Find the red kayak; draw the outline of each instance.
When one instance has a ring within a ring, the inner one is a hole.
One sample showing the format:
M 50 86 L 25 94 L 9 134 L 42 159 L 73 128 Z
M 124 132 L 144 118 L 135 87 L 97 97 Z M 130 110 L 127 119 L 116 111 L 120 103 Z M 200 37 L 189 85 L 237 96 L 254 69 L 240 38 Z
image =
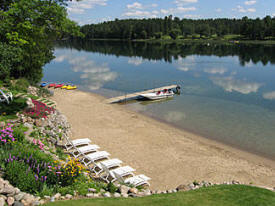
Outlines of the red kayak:
M 56 88 L 60 88 L 65 85 L 64 84 L 64 83 L 60 84 L 57 84 L 53 87 Z
M 51 83 L 47 86 L 49 87 L 47 88 L 54 87 L 57 85 L 55 83 Z

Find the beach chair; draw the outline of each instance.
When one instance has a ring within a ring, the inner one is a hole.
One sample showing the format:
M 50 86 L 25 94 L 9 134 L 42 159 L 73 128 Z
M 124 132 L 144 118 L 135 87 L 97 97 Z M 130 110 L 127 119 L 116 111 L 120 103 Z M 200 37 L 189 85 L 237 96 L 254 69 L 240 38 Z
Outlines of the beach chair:
M 81 147 L 77 147 L 76 149 L 69 153 L 76 158 L 77 158 L 82 155 L 86 155 L 85 154 L 97 151 L 97 149 L 101 148 L 99 146 L 94 144 L 95 145 L 88 145 Z
M 83 159 L 81 160 L 84 165 L 89 167 L 89 165 L 93 163 L 94 164 L 96 163 L 94 162 L 99 160 L 106 159 L 107 159 L 110 154 L 108 152 L 104 151 L 97 151 L 99 152 L 95 152 L 87 155 L 84 155 Z
M 109 168 L 119 167 L 121 165 L 122 161 L 116 158 L 114 159 L 110 159 L 106 160 L 96 163 L 94 163 L 94 167 L 89 169 L 96 174 L 97 175 L 98 175 L 104 171 L 102 167 L 103 164 L 106 168 L 111 169 Z
M 136 170 L 134 169 L 133 168 L 129 166 L 125 166 L 121 167 L 111 170 L 108 168 L 104 166 L 106 165 L 102 165 L 102 168 L 104 171 L 106 173 L 100 176 L 101 178 L 102 179 L 107 182 L 107 183 L 116 181 L 117 179 L 115 175 L 115 173 L 120 175 L 122 177 L 131 175 L 134 176 L 133 172 Z M 112 180 L 110 181 L 109 179 L 111 176 Z
M 119 182 L 128 184 L 132 185 L 136 187 L 142 185 L 146 185 L 150 186 L 149 182 L 148 182 L 151 178 L 148 177 L 142 174 L 131 177 L 124 179 L 119 173 L 115 172 L 114 173 L 114 174 L 116 178 Z
M 64 145 L 67 151 L 73 148 L 75 148 L 75 149 L 80 146 L 87 145 L 91 142 L 91 140 L 87 138 L 78 139 L 74 140 L 68 140 L 70 139 L 66 137 L 67 141 L 68 142 Z
M 0 97 L 0 102 L 7 102 L 8 104 L 13 100 L 13 96 L 11 92 L 8 92 L 4 93 L 0 88 L 0 94 L 1 92 Z

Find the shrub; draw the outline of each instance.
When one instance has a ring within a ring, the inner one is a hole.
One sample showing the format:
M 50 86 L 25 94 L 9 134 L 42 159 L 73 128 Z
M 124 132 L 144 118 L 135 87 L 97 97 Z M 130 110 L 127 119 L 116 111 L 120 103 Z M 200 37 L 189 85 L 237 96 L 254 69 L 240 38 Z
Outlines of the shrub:
M 32 103 L 34 104 L 34 107 L 30 109 L 28 109 L 24 111 L 25 115 L 29 116 L 30 117 L 35 119 L 44 118 L 46 119 L 48 115 L 54 112 L 55 110 L 53 108 L 49 107 L 45 104 L 36 100 L 32 99 Z
M 13 135 L 16 140 L 16 141 L 21 142 L 23 142 L 25 138 L 25 136 L 24 132 L 21 128 L 17 127 L 15 129 L 14 127 L 13 134 Z
M 68 194 L 74 195 L 74 187 L 72 186 L 68 186 L 64 187 L 61 187 L 57 188 L 57 193 L 58 191 L 61 195 L 66 196 L 64 195 Z
M 40 181 L 38 181 L 37 177 L 36 179 L 34 173 L 30 170 L 29 170 L 27 164 L 26 166 L 23 162 L 15 161 L 11 161 L 13 162 L 9 162 L 6 167 L 5 177 L 4 178 L 8 180 L 12 185 L 18 187 L 20 190 L 31 193 L 35 193 L 35 192 L 39 191 L 40 187 L 42 186 Z
M 15 90 L 21 92 L 27 92 L 27 90 L 30 84 L 29 83 L 27 79 L 23 78 L 16 80 L 12 87 L 10 88 L 13 90 Z
M 117 188 L 113 183 L 109 182 L 111 183 L 108 183 L 107 188 L 106 187 L 107 191 L 108 191 L 112 193 L 114 193 L 118 190 L 118 186 Z

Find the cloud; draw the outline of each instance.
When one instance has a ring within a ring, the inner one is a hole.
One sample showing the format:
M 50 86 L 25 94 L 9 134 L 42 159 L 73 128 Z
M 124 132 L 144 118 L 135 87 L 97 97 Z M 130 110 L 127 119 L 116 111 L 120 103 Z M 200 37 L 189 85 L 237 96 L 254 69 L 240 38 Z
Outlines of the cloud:
M 66 59 L 71 66 L 73 72 L 80 73 L 80 79 L 82 79 L 82 85 L 87 88 L 91 90 L 96 90 L 102 88 L 105 83 L 115 80 L 117 77 L 117 73 L 110 71 L 108 64 L 97 64 L 93 61 L 84 56 L 79 56 L 81 57 L 70 55 L 60 55 L 62 56 L 58 56 L 55 60 L 57 62 L 65 61 Z
M 145 11 L 135 10 L 137 11 L 129 11 L 124 13 L 123 16 L 132 17 L 146 17 L 155 18 L 156 16 L 153 12 Z
M 126 7 L 129 9 L 143 9 L 143 5 L 141 3 L 135 2 L 132 4 L 128 4 Z
M 257 3 L 257 1 L 255 0 L 247 0 L 249 1 L 245 1 L 244 4 L 247 5 L 253 5 Z
M 128 64 L 131 64 L 137 66 L 143 63 L 143 59 L 141 58 L 131 58 L 128 60 Z
M 195 3 L 199 2 L 197 1 L 199 0 L 176 0 L 174 3 L 178 6 L 182 6 L 186 4 Z
M 178 70 L 186 72 L 192 70 L 192 67 L 195 66 L 195 61 L 194 56 L 188 56 L 185 58 L 181 58 L 180 56 L 177 62 L 177 68 Z
M 67 5 L 69 5 L 67 9 L 69 13 L 79 14 L 83 14 L 85 11 L 85 10 L 93 8 L 96 6 L 106 6 L 108 0 L 86 0 L 80 1 L 78 2 L 74 0 Z
M 273 92 L 268 92 L 263 94 L 263 98 L 266 99 L 271 100 L 275 100 L 275 91 L 271 91 Z
M 222 9 L 220 8 L 218 8 L 214 11 L 218 12 L 222 12 Z
M 176 7 L 178 8 L 163 9 L 162 9 L 159 11 L 163 14 L 174 14 L 183 13 L 191 11 L 195 11 L 196 9 L 196 7 Z
M 208 69 L 204 69 L 203 71 L 210 74 L 223 74 L 228 71 L 227 70 L 226 68 L 206 68 Z
M 201 16 L 199 15 L 186 14 L 185 16 L 184 14 L 184 18 L 189 18 L 193 19 L 197 18 L 201 18 Z
M 231 9 L 234 11 L 236 11 L 242 13 L 246 13 L 250 12 L 251 13 L 256 12 L 256 9 L 254 8 L 248 8 L 246 9 L 239 5 L 238 4 L 237 8 Z
M 263 84 L 252 82 L 248 82 L 240 80 L 235 79 L 232 77 L 213 77 L 211 79 L 214 84 L 219 86 L 223 88 L 225 91 L 230 92 L 236 91 L 237 92 L 244 94 L 248 94 L 254 92 L 254 93 L 258 91 L 258 90 L 262 85 Z

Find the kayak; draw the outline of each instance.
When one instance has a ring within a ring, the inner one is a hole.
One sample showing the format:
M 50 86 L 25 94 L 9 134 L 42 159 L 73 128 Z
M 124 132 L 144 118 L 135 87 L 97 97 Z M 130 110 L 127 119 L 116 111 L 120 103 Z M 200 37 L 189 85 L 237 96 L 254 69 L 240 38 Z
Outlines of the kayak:
M 57 85 L 55 83 L 51 83 L 47 86 L 49 87 L 47 88 L 54 87 Z
M 64 83 L 60 83 L 62 84 L 56 84 L 54 88 L 62 88 L 64 85 Z
M 40 87 L 44 87 L 48 85 L 50 83 L 44 82 L 40 84 Z
M 77 89 L 77 86 L 68 85 L 66 89 L 69 90 Z

